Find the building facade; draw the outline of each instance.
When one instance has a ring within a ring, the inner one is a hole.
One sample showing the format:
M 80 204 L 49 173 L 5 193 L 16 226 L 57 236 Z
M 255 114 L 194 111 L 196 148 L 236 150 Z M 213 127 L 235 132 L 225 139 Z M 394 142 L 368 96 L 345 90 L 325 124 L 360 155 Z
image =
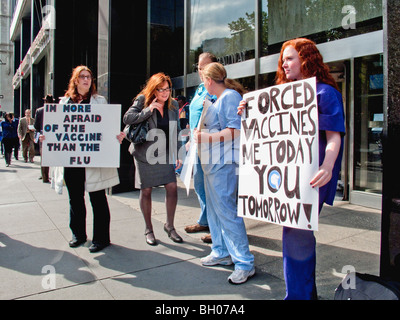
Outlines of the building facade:
M 123 113 L 127 110 L 143 84 L 151 74 L 162 71 L 173 77 L 174 95 L 183 94 L 190 100 L 200 80 L 197 73 L 197 60 L 200 53 L 207 51 L 214 53 L 226 67 L 230 78 L 238 79 L 249 91 L 273 85 L 281 45 L 286 40 L 297 37 L 307 37 L 316 42 L 341 89 L 345 104 L 347 132 L 346 139 L 346 149 L 341 176 L 343 198 L 357 204 L 377 208 L 381 208 L 382 186 L 382 134 L 384 126 L 383 91 L 383 11 L 381 0 L 353 0 L 349 1 L 307 0 L 162 0 L 133 1 L 111 0 L 11 0 L 11 17 L 10 38 L 14 45 L 14 68 L 13 72 L 14 112 L 21 115 L 26 108 L 34 109 L 41 106 L 43 95 L 50 93 L 57 97 L 64 94 L 73 67 L 80 64 L 88 65 L 96 75 L 98 90 L 111 103 L 122 104 Z M 124 143 L 121 148 L 121 190 L 132 188 L 132 160 Z
M 213 52 L 226 67 L 229 77 L 237 79 L 250 90 L 260 89 L 274 84 L 274 80 L 280 48 L 284 41 L 298 37 L 306 37 L 316 42 L 325 60 L 331 66 L 331 71 L 338 83 L 344 98 L 347 123 L 346 149 L 341 176 L 344 198 L 354 203 L 381 209 L 382 179 L 382 134 L 384 125 L 383 98 L 383 55 L 382 0 L 358 1 L 265 0 L 245 1 L 230 1 L 192 0 L 186 2 L 185 19 L 185 45 L 185 74 L 175 79 L 175 89 L 182 88 L 189 98 L 200 81 L 195 73 L 197 57 L 203 51 Z
M 0 72 L 0 114 L 13 111 L 13 89 L 10 85 L 14 74 L 13 51 L 13 44 L 10 40 L 9 29 L 11 19 L 10 12 L 10 0 L 1 0 L 0 3 Z

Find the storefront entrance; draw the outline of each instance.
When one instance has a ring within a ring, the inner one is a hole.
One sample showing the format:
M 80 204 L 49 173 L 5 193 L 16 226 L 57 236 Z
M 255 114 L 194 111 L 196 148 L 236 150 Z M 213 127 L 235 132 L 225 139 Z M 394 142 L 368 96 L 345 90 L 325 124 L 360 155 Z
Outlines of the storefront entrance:
M 382 138 L 384 121 L 383 102 L 383 56 L 382 54 L 354 58 L 354 94 L 352 110 L 353 118 L 351 129 L 352 131 L 352 140 L 349 161 L 350 166 L 352 183 L 350 197 L 350 202 L 374 208 L 381 209 L 382 183 L 383 170 L 382 153 Z
M 382 157 L 382 137 L 384 120 L 383 115 L 383 55 L 377 54 L 337 62 L 329 63 L 332 74 L 336 80 L 343 97 L 346 116 L 346 124 L 345 151 L 343 159 L 341 177 L 338 187 L 338 194 L 343 194 L 343 200 L 348 200 L 352 203 L 374 208 L 381 209 L 382 181 L 383 168 Z

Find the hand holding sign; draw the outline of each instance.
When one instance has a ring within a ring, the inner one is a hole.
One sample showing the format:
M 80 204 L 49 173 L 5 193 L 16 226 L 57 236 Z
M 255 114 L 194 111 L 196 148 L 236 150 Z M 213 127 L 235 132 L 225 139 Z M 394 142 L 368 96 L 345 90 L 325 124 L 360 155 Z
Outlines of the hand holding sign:
M 332 172 L 337 158 L 339 153 L 341 142 L 341 137 L 339 133 L 331 131 L 326 131 L 327 144 L 325 156 L 324 161 L 315 177 L 311 180 L 310 184 L 313 188 L 318 187 L 322 187 L 330 181 L 332 177 Z
M 242 116 L 245 111 L 245 110 L 247 106 L 247 102 L 244 100 L 242 100 L 239 105 L 238 110 L 238 115 Z

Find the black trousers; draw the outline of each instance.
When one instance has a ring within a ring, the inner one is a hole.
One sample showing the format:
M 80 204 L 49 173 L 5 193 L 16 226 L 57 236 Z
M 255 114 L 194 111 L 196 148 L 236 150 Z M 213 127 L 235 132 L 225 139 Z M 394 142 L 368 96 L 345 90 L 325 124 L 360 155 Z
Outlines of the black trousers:
M 4 146 L 4 151 L 6 164 L 10 164 L 11 162 L 11 158 L 13 150 L 14 147 L 14 154 L 16 153 L 15 158 L 18 159 L 18 150 L 16 146 L 17 141 L 19 141 L 18 137 L 16 138 L 3 138 L 2 142 Z
M 86 240 L 87 236 L 86 229 L 86 210 L 84 194 L 85 195 L 85 168 L 64 168 L 64 179 L 69 193 L 70 213 L 70 227 L 75 238 L 79 240 Z M 110 213 L 105 190 L 101 190 L 94 192 L 90 192 L 89 195 L 93 211 L 93 243 L 106 244 L 110 243 Z

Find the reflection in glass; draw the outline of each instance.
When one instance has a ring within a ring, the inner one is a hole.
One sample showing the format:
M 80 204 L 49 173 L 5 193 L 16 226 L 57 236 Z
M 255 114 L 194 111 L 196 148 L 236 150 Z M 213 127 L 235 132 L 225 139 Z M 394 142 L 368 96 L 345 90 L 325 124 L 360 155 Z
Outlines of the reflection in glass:
M 383 59 L 382 55 L 374 55 L 355 59 L 355 83 L 354 146 L 354 190 L 378 193 L 382 193 L 382 173 L 383 169 L 382 158 L 383 109 Z
M 254 1 L 230 0 L 222 0 L 218 1 L 210 0 L 191 0 L 190 45 L 190 53 L 188 61 L 188 68 L 189 72 L 195 72 L 197 63 L 198 57 L 202 52 L 210 52 L 216 55 L 221 63 L 225 65 L 235 63 L 254 58 L 255 40 L 254 36 L 255 28 L 255 13 Z
M 109 0 L 99 0 L 99 10 L 98 43 L 98 65 L 97 88 L 99 94 L 109 99 L 109 31 Z
M 262 35 L 261 54 L 263 56 L 270 54 L 278 53 L 283 42 L 290 39 L 298 37 L 306 37 L 318 43 L 321 43 L 349 37 L 382 29 L 382 0 L 355 0 L 349 1 L 339 0 L 335 1 L 327 0 L 261 0 L 263 14 L 261 31 Z M 349 25 L 354 22 L 353 26 Z
M 184 45 L 184 0 L 150 0 L 150 17 L 149 34 L 150 56 L 148 62 L 150 66 L 149 75 L 162 71 L 173 77 L 183 75 Z M 141 49 L 146 51 L 146 48 Z

